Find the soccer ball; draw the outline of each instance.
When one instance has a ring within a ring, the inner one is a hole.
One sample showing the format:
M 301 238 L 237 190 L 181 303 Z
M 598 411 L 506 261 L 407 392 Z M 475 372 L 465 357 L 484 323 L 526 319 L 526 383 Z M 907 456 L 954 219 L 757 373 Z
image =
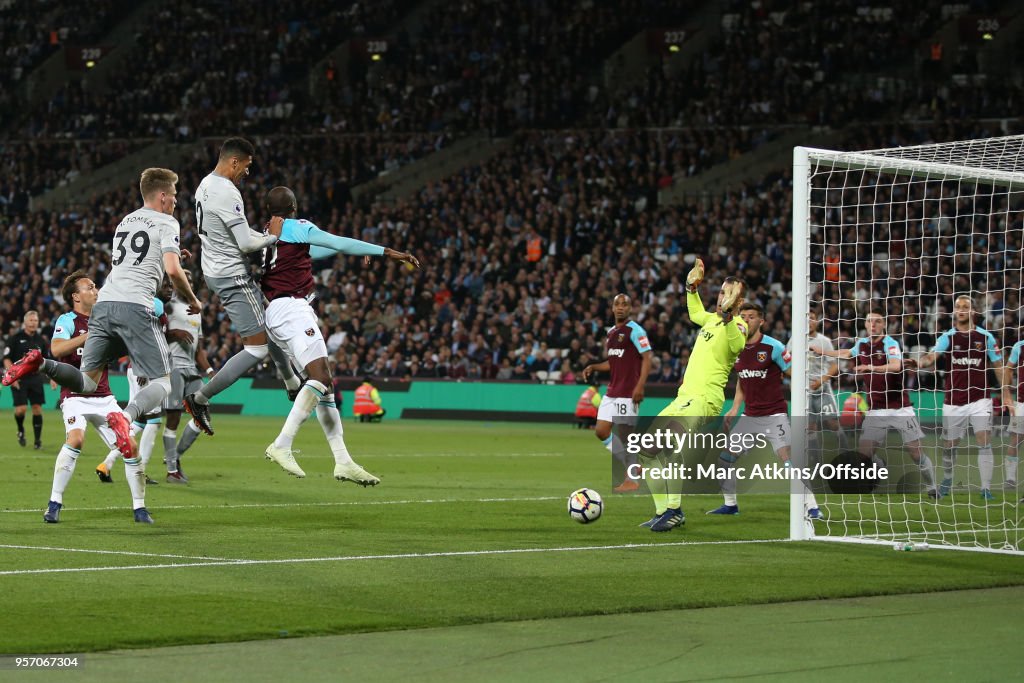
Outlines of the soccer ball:
M 595 521 L 600 518 L 603 511 L 603 504 L 601 496 L 594 490 L 587 488 L 582 488 L 575 491 L 569 496 L 568 503 L 568 511 L 571 518 L 580 523 L 585 524 Z

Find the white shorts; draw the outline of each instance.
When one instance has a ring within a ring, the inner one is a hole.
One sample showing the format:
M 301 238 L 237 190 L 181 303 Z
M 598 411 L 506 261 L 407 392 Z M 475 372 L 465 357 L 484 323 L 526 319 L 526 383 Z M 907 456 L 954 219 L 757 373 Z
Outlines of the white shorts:
M 949 405 L 943 405 L 943 440 L 954 441 L 961 439 L 967 432 L 968 423 L 975 434 L 987 432 L 991 432 L 993 407 L 992 400 L 987 398 L 963 406 Z
M 789 416 L 784 413 L 767 416 L 749 416 L 743 415 L 730 431 L 730 443 L 741 443 L 737 441 L 744 435 L 749 435 L 754 438 L 743 439 L 743 443 L 756 443 L 752 448 L 759 446 L 763 441 L 756 435 L 764 435 L 776 453 L 782 448 L 791 447 L 791 429 Z M 746 453 L 751 448 L 746 448 L 733 452 L 734 456 Z
M 597 420 L 602 421 L 616 423 L 636 424 L 637 417 L 638 413 L 631 397 L 618 397 L 614 398 L 605 396 L 602 400 L 598 410 Z
M 1015 434 L 1024 435 L 1024 402 L 1015 402 L 1015 414 L 1009 418 L 1009 432 Z
M 288 353 L 295 364 L 300 368 L 304 368 L 310 363 L 318 359 L 327 357 L 326 345 L 319 326 L 319 321 L 312 307 L 303 299 L 284 297 L 272 300 L 266 310 L 266 323 L 267 331 L 273 342 Z
M 912 406 L 895 409 L 882 409 L 868 410 L 862 425 L 860 441 L 865 442 L 878 443 L 883 442 L 890 430 L 897 430 L 900 434 L 905 445 L 923 439 L 924 435 Z
M 92 424 L 97 430 L 101 438 L 110 450 L 115 448 L 116 436 L 107 424 L 106 417 L 110 412 L 117 412 L 121 410 L 113 395 L 104 397 L 70 397 L 64 400 L 61 406 L 66 434 L 76 430 L 87 431 L 88 424 Z

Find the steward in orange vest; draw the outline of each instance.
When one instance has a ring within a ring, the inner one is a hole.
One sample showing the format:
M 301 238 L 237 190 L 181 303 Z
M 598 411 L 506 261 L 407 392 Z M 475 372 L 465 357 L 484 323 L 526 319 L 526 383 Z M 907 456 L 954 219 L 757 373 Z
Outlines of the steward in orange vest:
M 365 377 L 363 382 L 355 391 L 354 395 L 353 414 L 359 417 L 360 422 L 379 422 L 386 412 L 382 407 L 379 392 L 371 383 L 369 377 Z

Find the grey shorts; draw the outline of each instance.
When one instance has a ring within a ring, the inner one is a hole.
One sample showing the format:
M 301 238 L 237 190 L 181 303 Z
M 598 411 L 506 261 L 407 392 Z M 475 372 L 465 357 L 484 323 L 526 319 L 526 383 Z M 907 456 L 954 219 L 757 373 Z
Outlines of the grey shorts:
M 203 385 L 201 378 L 190 369 L 172 368 L 170 374 L 171 391 L 164 400 L 163 407 L 166 410 L 179 411 L 183 410 L 183 397 L 199 390 Z
M 825 419 L 833 418 L 837 418 L 839 414 L 837 401 L 835 394 L 830 390 L 825 392 L 808 394 L 808 415 L 814 416 L 818 416 Z
M 83 349 L 81 368 L 83 372 L 103 368 L 125 355 L 129 356 L 135 375 L 140 378 L 157 379 L 169 374 L 169 351 L 166 340 L 152 309 L 140 304 L 112 301 L 95 303 L 89 322 L 89 334 Z
M 265 331 L 265 316 L 264 297 L 259 288 L 248 275 L 221 278 L 205 276 L 208 287 L 220 297 L 221 303 L 238 334 L 243 337 L 248 337 Z

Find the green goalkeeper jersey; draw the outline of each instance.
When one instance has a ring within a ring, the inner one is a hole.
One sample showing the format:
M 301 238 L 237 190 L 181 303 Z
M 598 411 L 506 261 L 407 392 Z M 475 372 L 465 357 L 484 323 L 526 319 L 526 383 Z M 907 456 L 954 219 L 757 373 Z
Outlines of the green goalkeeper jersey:
M 706 311 L 697 293 L 687 293 L 687 310 L 692 321 L 702 327 L 692 350 L 678 394 L 699 397 L 720 410 L 724 403 L 724 389 L 733 366 L 747 339 L 747 326 L 738 315 L 726 324 L 718 313 Z

